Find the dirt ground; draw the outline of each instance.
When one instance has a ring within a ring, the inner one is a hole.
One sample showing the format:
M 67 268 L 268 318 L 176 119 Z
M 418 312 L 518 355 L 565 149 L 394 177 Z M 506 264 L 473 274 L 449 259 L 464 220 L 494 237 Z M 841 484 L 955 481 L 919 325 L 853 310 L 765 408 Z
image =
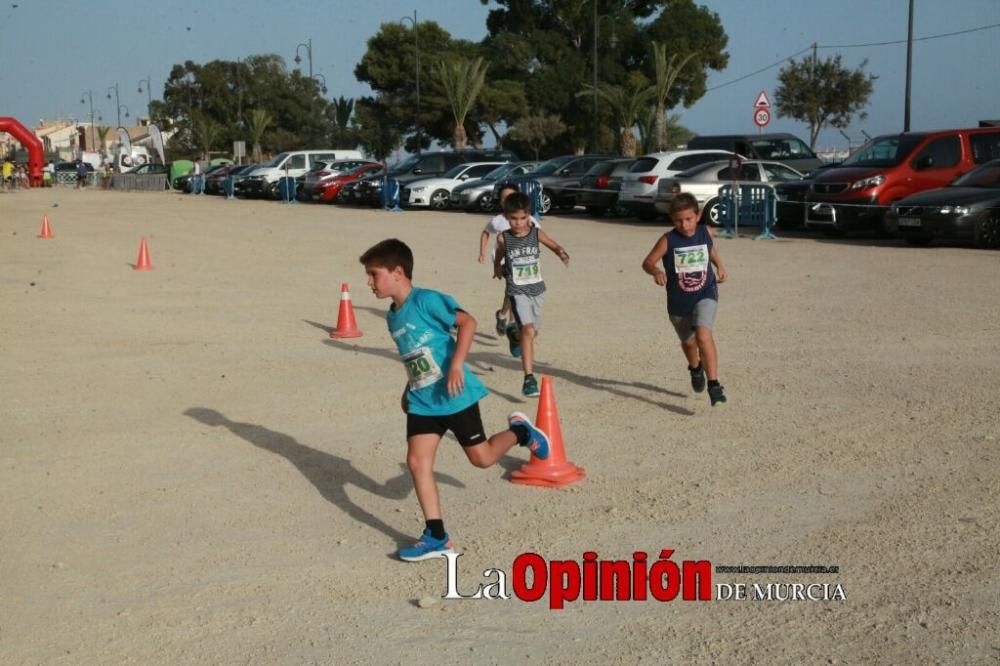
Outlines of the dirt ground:
M 1000 618 L 998 438 L 1000 434 L 1000 253 L 957 247 L 912 249 L 890 241 L 829 241 L 802 235 L 777 241 L 719 240 L 731 279 L 722 287 L 716 333 L 729 403 L 712 409 L 705 395 L 693 395 L 659 290 L 638 266 L 663 229 L 656 224 L 553 215 L 543 225 L 573 256 L 568 270 L 549 254 L 543 262 L 548 292 L 537 367 L 554 381 L 568 459 L 588 470 L 586 481 L 557 490 L 512 485 L 507 477 L 526 460 L 517 449 L 489 471 L 471 467 L 453 440 L 443 442 L 437 465 L 447 526 L 460 552 L 460 592 L 474 593 L 486 568 L 510 570 L 521 552 L 580 562 L 586 550 L 610 560 L 675 549 L 674 561 L 707 559 L 714 565 L 820 565 L 840 567 L 838 574 L 713 574 L 711 583 L 839 583 L 848 598 L 834 601 L 575 601 L 556 612 L 543 600 L 445 600 L 445 561 L 404 564 L 392 555 L 424 526 L 404 463 L 403 371 L 383 320 L 386 306 L 367 290 L 358 255 L 377 240 L 398 236 L 416 254 L 416 284 L 449 292 L 481 322 L 469 362 L 492 392 L 481 406 L 488 429 L 500 429 L 513 408 L 534 414 L 536 400 L 521 398 L 519 366 L 491 331 L 502 288 L 475 259 L 483 215 L 385 212 L 189 196 L 52 189 L 0 195 L 0 499 L 0 661 L 9 664 L 620 663 L 998 663 Z M 332 342 L 342 281 L 349 283 L 362 338 Z M 145 235 L 155 271 L 131 270 Z M 42 214 L 49 215 L 55 240 L 37 240 Z

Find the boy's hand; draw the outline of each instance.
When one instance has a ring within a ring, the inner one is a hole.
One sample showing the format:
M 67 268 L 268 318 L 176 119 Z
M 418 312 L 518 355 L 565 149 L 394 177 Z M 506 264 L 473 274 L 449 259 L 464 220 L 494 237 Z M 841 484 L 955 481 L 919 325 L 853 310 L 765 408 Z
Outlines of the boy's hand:
M 478 262 L 481 264 L 485 262 L 485 254 L 481 252 L 478 258 Z
M 727 272 L 724 266 L 717 266 L 717 282 L 721 283 L 725 282 L 728 276 Z
M 447 382 L 448 392 L 449 396 L 454 397 L 462 393 L 464 389 L 464 372 L 462 366 L 460 365 L 457 367 L 451 367 L 448 374 Z
M 665 271 L 661 270 L 657 270 L 653 275 L 654 281 L 658 286 L 665 286 L 667 282 L 667 277 Z
M 569 264 L 569 255 L 564 249 L 560 249 L 558 255 L 561 260 L 564 264 L 567 268 Z

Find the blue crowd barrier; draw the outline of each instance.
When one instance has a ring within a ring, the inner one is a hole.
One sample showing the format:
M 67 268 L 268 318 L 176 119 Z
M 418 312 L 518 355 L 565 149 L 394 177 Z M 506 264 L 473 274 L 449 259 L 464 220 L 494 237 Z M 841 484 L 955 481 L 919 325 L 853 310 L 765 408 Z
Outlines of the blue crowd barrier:
M 776 209 L 777 199 L 773 186 L 761 184 L 741 184 L 735 197 L 733 186 L 727 184 L 719 188 L 720 203 L 719 220 L 723 228 L 721 236 L 733 238 L 738 232 L 738 225 L 759 226 L 762 231 L 754 239 L 778 239 L 772 230 L 776 222 Z

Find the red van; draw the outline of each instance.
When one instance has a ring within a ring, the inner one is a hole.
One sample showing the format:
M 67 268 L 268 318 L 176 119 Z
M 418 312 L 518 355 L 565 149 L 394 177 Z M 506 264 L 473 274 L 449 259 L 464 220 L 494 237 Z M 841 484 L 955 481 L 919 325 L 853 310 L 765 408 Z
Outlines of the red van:
M 992 127 L 895 134 L 880 136 L 867 143 L 836 167 L 823 170 L 817 174 L 806 196 L 806 227 L 834 234 L 855 230 L 883 230 L 883 217 L 892 203 L 921 191 L 945 186 L 961 175 L 981 164 L 1000 157 L 1000 127 Z

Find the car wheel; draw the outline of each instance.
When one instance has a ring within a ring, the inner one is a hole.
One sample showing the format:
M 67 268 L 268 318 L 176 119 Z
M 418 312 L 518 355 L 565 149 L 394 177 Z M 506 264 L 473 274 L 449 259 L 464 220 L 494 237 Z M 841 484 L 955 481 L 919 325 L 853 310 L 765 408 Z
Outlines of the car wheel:
M 433 192 L 429 200 L 429 207 L 435 210 L 443 210 L 448 208 L 449 200 L 449 191 L 441 189 Z
M 491 193 L 485 193 L 480 195 L 476 201 L 475 208 L 479 211 L 485 213 L 491 212 L 493 208 L 493 197 Z
M 588 214 L 594 217 L 603 217 L 607 213 L 607 209 L 605 207 L 597 206 L 587 206 L 586 210 Z
M 548 214 L 551 211 L 553 203 L 550 195 L 543 191 L 540 196 L 541 202 L 541 214 L 544 215 Z
M 629 217 L 631 214 L 631 210 L 622 203 L 617 199 L 616 199 L 611 208 L 611 212 L 614 216 L 621 217 Z
M 995 249 L 1000 248 L 1000 212 L 995 211 L 984 216 L 975 224 L 974 231 L 974 240 L 977 247 L 985 249 Z
M 704 217 L 705 221 L 709 226 L 718 227 L 721 225 L 721 204 L 718 198 L 713 198 L 706 203 L 704 209 Z

